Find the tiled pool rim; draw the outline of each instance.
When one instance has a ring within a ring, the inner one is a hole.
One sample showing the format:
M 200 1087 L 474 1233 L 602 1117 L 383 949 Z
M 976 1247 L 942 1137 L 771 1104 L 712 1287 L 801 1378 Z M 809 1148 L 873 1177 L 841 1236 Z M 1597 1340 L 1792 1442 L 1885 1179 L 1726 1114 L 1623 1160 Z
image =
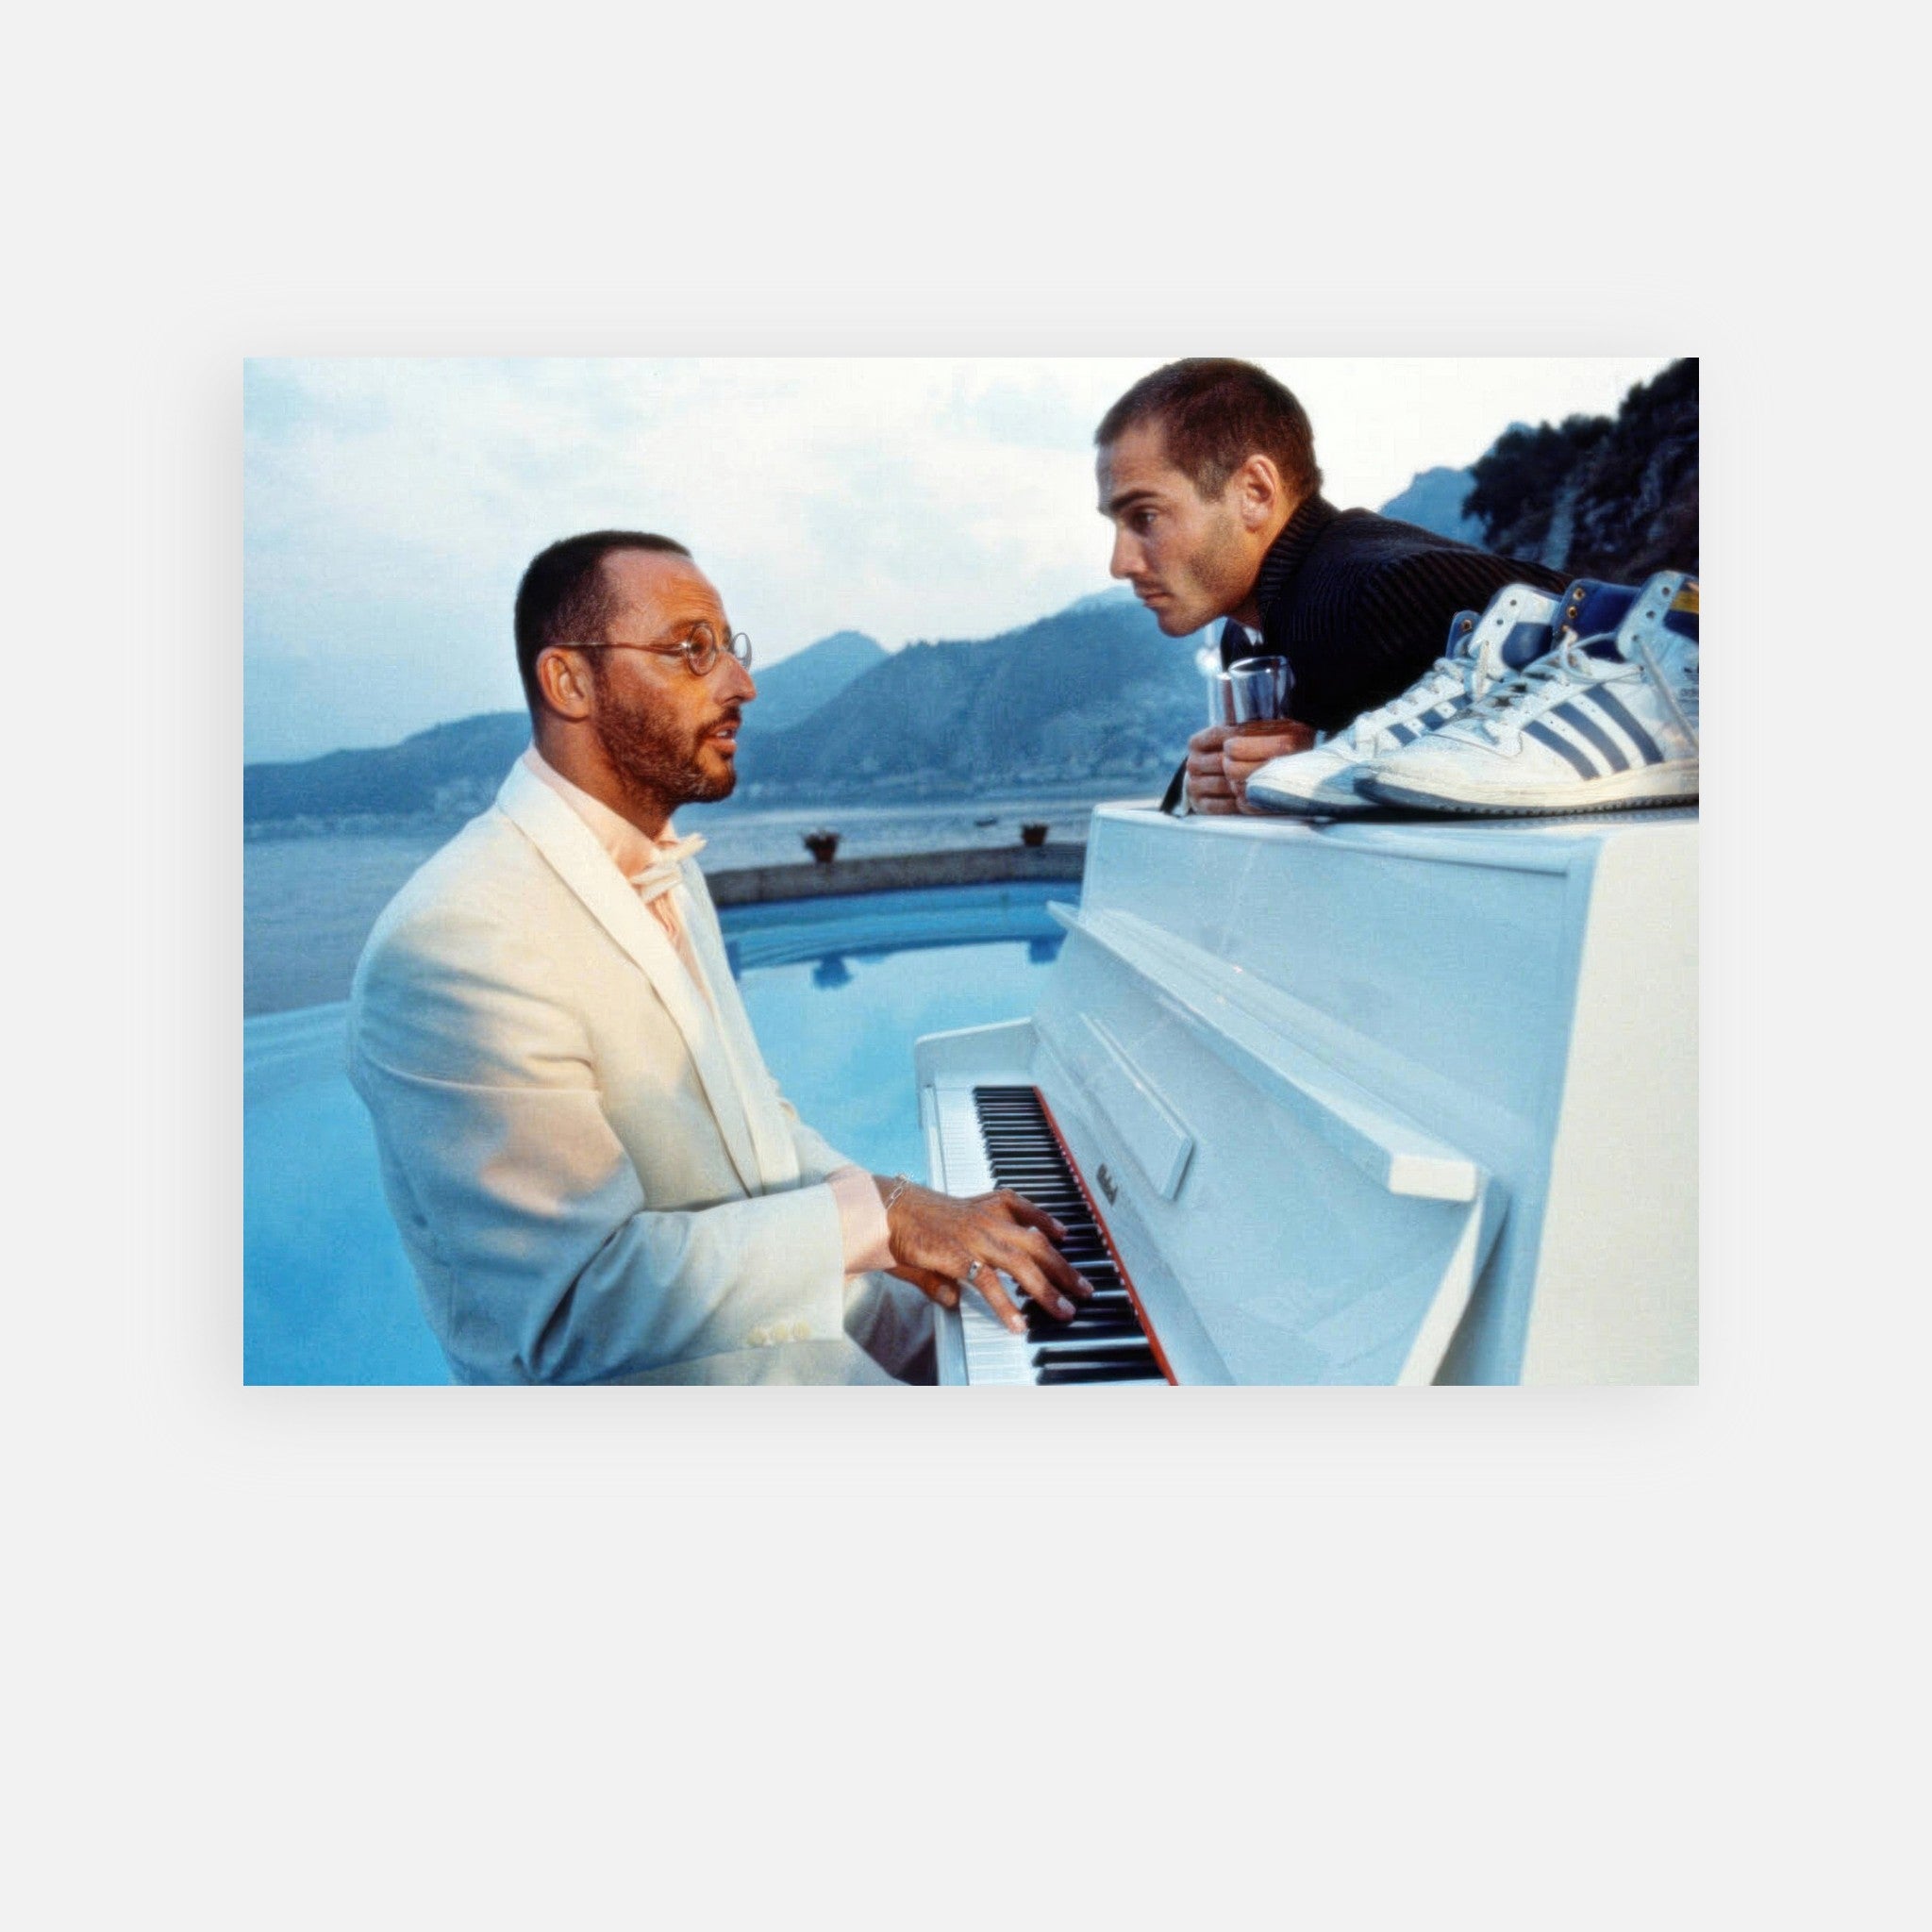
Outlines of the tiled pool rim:
M 734 869 L 705 873 L 713 903 L 719 908 L 908 890 L 1038 881 L 1079 881 L 1083 875 L 1087 844 L 1070 841 L 1027 847 L 1019 844 Z

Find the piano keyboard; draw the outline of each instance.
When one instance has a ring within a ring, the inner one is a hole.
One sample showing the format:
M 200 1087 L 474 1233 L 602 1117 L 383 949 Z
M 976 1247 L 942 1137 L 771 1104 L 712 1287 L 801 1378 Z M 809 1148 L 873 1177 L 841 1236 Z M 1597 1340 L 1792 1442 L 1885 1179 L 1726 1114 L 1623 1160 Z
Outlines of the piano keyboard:
M 1069 1230 L 1059 1251 L 1093 1287 L 1092 1300 L 1078 1305 L 1072 1322 L 1060 1322 L 1014 1293 L 1027 1324 L 1024 1336 L 1010 1333 L 970 1291 L 962 1294 L 959 1311 L 969 1385 L 1074 1387 L 1125 1383 L 1160 1383 L 1168 1379 L 1084 1189 L 1068 1160 L 1036 1088 L 989 1085 L 972 1089 L 972 1113 L 958 1107 L 941 1122 L 945 1186 L 957 1195 L 1010 1188 L 1054 1215 Z

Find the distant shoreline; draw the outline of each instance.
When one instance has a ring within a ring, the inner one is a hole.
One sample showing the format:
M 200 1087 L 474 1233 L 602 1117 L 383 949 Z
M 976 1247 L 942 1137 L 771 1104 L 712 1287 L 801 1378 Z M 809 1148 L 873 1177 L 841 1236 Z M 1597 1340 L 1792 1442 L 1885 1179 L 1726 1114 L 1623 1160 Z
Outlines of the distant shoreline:
M 823 816 L 835 824 L 839 812 L 894 811 L 930 808 L 974 808 L 989 814 L 1009 814 L 1030 803 L 1094 802 L 1140 796 L 1164 790 L 1170 770 L 1154 773 L 1128 773 L 1041 780 L 996 781 L 990 788 L 936 790 L 907 779 L 778 796 L 744 794 L 711 806 L 690 808 L 694 826 L 762 816 L 799 814 Z M 360 813 L 243 819 L 243 841 L 354 837 L 408 838 L 452 834 L 489 805 L 489 798 L 457 807 L 419 813 Z

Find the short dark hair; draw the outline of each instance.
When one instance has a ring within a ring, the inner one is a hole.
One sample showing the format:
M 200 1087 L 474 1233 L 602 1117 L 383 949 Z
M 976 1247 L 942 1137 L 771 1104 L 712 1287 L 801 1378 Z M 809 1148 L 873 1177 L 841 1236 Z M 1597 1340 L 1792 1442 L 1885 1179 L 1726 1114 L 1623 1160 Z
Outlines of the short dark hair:
M 1095 434 L 1096 446 L 1106 448 L 1133 427 L 1151 422 L 1161 425 L 1169 458 L 1205 497 L 1217 496 L 1236 469 L 1252 454 L 1265 454 L 1276 463 L 1290 488 L 1306 497 L 1321 489 L 1322 474 L 1315 460 L 1312 427 L 1304 408 L 1287 388 L 1257 365 L 1232 358 L 1191 358 L 1168 364 L 1138 381 L 1108 410 Z
M 533 718 L 541 709 L 535 662 L 544 648 L 577 641 L 592 641 L 613 614 L 613 600 L 603 576 L 603 561 L 610 553 L 625 550 L 672 553 L 689 558 L 691 553 L 677 541 L 659 535 L 634 531 L 608 530 L 571 537 L 554 543 L 538 555 L 526 569 L 516 595 L 514 624 L 518 670 Z

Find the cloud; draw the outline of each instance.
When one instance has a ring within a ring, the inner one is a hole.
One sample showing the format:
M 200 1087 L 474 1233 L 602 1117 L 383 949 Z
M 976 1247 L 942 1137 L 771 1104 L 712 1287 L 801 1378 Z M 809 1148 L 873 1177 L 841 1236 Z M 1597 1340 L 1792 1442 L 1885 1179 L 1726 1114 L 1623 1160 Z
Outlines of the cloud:
M 245 703 L 248 757 L 291 756 L 392 739 L 471 710 L 518 704 L 508 612 L 524 564 L 547 542 L 576 530 L 612 526 L 663 529 L 690 544 L 768 664 L 841 627 L 865 630 L 892 647 L 914 638 L 982 636 L 1037 617 L 1107 583 L 1108 534 L 1093 507 L 1091 428 L 1111 400 L 1156 358 L 332 359 L 250 362 L 245 375 Z M 1430 463 L 1470 461 L 1511 418 L 1567 413 L 1585 393 L 1601 408 L 1658 363 L 1269 361 L 1310 407 L 1335 501 L 1381 503 Z

